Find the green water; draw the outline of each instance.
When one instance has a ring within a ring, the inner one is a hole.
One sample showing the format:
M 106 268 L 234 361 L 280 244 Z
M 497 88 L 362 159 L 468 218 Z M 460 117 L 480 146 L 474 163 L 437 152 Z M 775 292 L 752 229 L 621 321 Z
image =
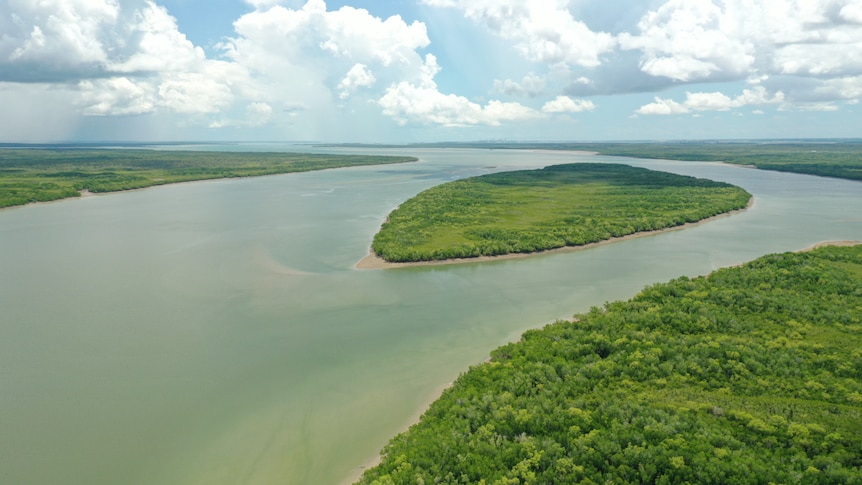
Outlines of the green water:
M 410 423 L 441 388 L 469 366 L 484 361 L 490 350 L 532 328 L 612 299 L 628 298 L 647 284 L 682 275 L 697 275 L 776 251 L 798 250 L 822 240 L 862 239 L 862 183 L 700 163 L 626 161 L 633 164 L 732 182 L 755 194 L 757 202 L 749 211 L 697 227 L 576 252 L 486 263 L 389 270 L 354 270 L 353 265 L 367 253 L 372 237 L 390 209 L 421 190 L 445 181 L 497 170 L 528 168 L 577 161 L 622 161 L 568 153 L 461 150 L 375 150 L 421 156 L 420 163 L 185 184 L 0 211 L 0 484 L 337 484 L 357 474 L 390 437 Z

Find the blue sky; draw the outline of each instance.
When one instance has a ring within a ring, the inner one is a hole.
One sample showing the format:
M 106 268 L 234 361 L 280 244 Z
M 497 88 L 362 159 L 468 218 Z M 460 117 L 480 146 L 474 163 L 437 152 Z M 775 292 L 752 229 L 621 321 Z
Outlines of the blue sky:
M 0 142 L 89 141 L 273 141 L 400 142 L 489 140 L 566 141 L 859 137 L 862 84 L 862 0 L 415 0 L 411 1 L 235 0 L 0 0 Z

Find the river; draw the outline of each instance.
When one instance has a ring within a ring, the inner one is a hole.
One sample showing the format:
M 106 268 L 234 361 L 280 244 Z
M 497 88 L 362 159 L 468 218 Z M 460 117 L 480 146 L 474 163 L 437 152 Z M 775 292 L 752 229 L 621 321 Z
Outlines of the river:
M 758 170 L 715 163 L 646 161 L 560 152 L 448 149 L 328 149 L 332 152 L 416 155 L 417 163 L 183 184 L 0 210 L 0 484 L 337 484 L 356 476 L 390 438 L 411 423 L 438 392 L 468 367 L 482 362 L 493 348 L 517 338 L 523 332 L 611 300 L 629 298 L 646 285 L 682 275 L 695 276 L 774 252 L 799 250 L 824 240 L 862 240 L 862 183 Z M 353 265 L 367 254 L 372 237 L 390 210 L 423 189 L 449 180 L 486 173 L 580 161 L 623 163 L 731 182 L 756 195 L 750 210 L 698 226 L 579 251 L 489 262 L 382 270 L 356 270 Z M 238 150 L 297 149 L 291 146 L 234 146 Z

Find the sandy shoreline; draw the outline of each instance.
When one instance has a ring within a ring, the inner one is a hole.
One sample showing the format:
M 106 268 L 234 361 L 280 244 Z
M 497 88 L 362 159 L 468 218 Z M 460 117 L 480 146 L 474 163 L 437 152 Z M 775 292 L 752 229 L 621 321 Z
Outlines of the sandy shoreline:
M 694 227 L 709 222 L 743 212 L 754 206 L 755 199 L 753 195 L 745 208 L 719 214 L 699 221 L 658 230 L 637 232 L 632 234 L 578 246 L 569 246 L 542 251 L 527 253 L 515 253 L 496 256 L 482 256 L 471 258 L 456 258 L 443 260 L 395 263 L 386 261 L 370 251 L 368 255 L 359 261 L 353 268 L 362 270 L 371 269 L 384 269 L 406 267 L 444 265 L 524 258 L 532 256 L 583 250 L 599 246 L 652 235 Z
M 815 244 L 799 251 L 800 252 L 808 252 L 822 247 L 831 246 L 837 246 L 841 247 L 854 246 L 862 244 L 862 241 L 846 240 L 837 240 L 833 241 L 823 241 Z
M 393 437 L 400 433 L 407 431 L 410 427 L 419 422 L 423 414 L 429 409 L 431 405 L 441 397 L 444 391 L 451 387 L 454 383 L 454 381 L 436 387 L 429 395 L 428 399 L 424 400 L 421 405 L 405 423 L 402 427 L 389 438 L 387 442 Z M 340 485 L 353 485 L 359 480 L 366 470 L 374 467 L 380 464 L 382 460 L 381 454 L 382 448 L 372 457 L 371 457 L 361 465 L 351 470 L 350 475 L 340 482 Z

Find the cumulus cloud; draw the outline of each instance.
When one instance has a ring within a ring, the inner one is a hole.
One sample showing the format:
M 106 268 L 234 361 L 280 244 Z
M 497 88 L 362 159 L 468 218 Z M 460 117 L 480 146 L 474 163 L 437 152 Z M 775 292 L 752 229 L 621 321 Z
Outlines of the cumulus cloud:
M 102 41 L 103 26 L 115 23 L 121 13 L 117 0 L 45 0 L 38 2 L 6 2 L 0 8 L 3 13 L 4 33 L 2 39 L 3 57 L 15 60 L 56 60 L 64 58 L 71 62 L 101 62 L 108 59 Z
M 688 81 L 705 78 L 715 74 L 740 76 L 748 73 L 755 60 L 754 47 L 747 36 L 739 35 L 741 29 L 745 29 L 744 18 L 733 18 L 744 13 L 734 9 L 735 0 L 728 0 L 725 4 L 727 11 L 709 0 L 670 0 L 654 11 L 647 12 L 638 23 L 639 34 L 622 33 L 619 37 L 620 45 L 623 49 L 642 51 L 641 69 L 650 75 L 666 77 L 678 81 Z
M 819 80 L 845 78 L 862 74 L 862 0 L 669 0 L 653 2 L 626 2 L 626 14 L 615 16 L 616 22 L 610 22 L 604 9 L 588 2 L 572 2 L 564 0 L 518 0 L 486 1 L 464 0 L 423 0 L 424 4 L 440 8 L 455 9 L 487 30 L 512 43 L 512 49 L 537 66 L 569 74 L 562 82 L 565 94 L 582 95 L 656 91 L 680 84 L 738 81 L 765 76 L 781 76 L 775 82 L 787 81 L 787 76 L 800 76 Z M 494 92 L 516 95 L 529 93 L 521 81 L 494 81 Z M 589 85 L 577 83 L 583 77 L 599 81 Z M 556 87 L 546 83 L 544 90 L 552 90 Z
M 63 80 L 101 71 L 109 60 L 108 48 L 104 43 L 109 40 L 108 33 L 120 18 L 120 7 L 117 0 L 45 0 L 38 2 L 11 1 L 0 3 L 0 79 L 21 82 Z
M 422 0 L 425 4 L 438 7 L 455 8 L 463 11 L 466 17 L 481 24 L 503 38 L 514 42 L 516 48 L 523 57 L 531 61 L 545 63 L 562 63 L 581 66 L 592 67 L 600 65 L 602 55 L 613 50 L 616 44 L 614 37 L 607 32 L 594 32 L 582 21 L 575 18 L 569 10 L 567 0 L 498 0 L 494 1 L 454 0 Z
M 150 0 L 131 0 L 121 3 L 117 0 L 47 0 L 38 2 L 6 2 L 0 6 L 0 24 L 8 28 L 0 38 L 0 78 L 11 75 L 14 81 L 29 83 L 45 82 L 74 83 L 75 88 L 67 91 L 71 101 L 86 116 L 132 115 L 151 114 L 161 109 L 180 114 L 213 113 L 228 106 L 234 98 L 232 86 L 242 79 L 242 70 L 228 66 L 222 61 L 208 60 L 201 48 L 194 45 L 179 31 L 175 19 L 162 7 Z
M 725 111 L 746 106 L 757 106 L 771 104 L 778 104 L 784 102 L 784 93 L 780 91 L 771 95 L 761 86 L 757 86 L 751 89 L 744 89 L 742 94 L 732 98 L 720 92 L 687 92 L 685 101 L 681 103 L 673 100 L 655 97 L 653 102 L 640 107 L 635 113 L 643 115 L 663 115 L 682 114 L 707 111 Z
M 840 78 L 825 80 L 820 83 L 813 91 L 822 98 L 837 100 L 857 100 L 862 98 L 862 76 L 850 76 Z
M 541 111 L 548 113 L 573 113 L 585 111 L 592 111 L 595 109 L 595 105 L 589 100 L 577 99 L 573 99 L 567 96 L 557 96 L 555 99 L 544 104 Z
M 532 73 L 528 73 L 521 81 L 514 81 L 509 79 L 503 80 L 495 80 L 493 87 L 494 92 L 511 96 L 518 96 L 535 97 L 540 95 L 544 92 L 546 85 L 545 79 Z
M 275 106 L 312 105 L 320 116 L 334 117 L 339 110 L 367 109 L 368 102 L 378 100 L 386 86 L 406 80 L 411 82 L 424 76 L 425 64 L 422 56 L 417 52 L 430 44 L 425 25 L 420 22 L 407 23 L 398 15 L 384 19 L 374 16 L 366 10 L 346 6 L 330 11 L 322 0 L 311 0 L 295 10 L 282 5 L 275 5 L 243 15 L 234 24 L 236 36 L 219 45 L 225 57 L 250 73 L 249 89 L 254 89 L 256 98 Z M 282 115 L 274 112 L 273 120 Z
M 20 82 L 64 81 L 129 74 L 137 72 L 156 73 L 168 70 L 177 71 L 188 70 L 204 61 L 203 51 L 191 43 L 178 29 L 174 18 L 162 7 L 149 0 L 130 0 L 121 4 L 118 0 L 46 0 L 37 2 L 13 1 L 0 4 L 0 78 Z
M 712 0 L 670 0 L 643 15 L 637 26 L 637 33 L 622 33 L 619 37 L 621 49 L 641 51 L 641 69 L 648 74 L 682 82 L 712 80 L 743 79 L 755 73 L 773 73 L 820 76 L 844 75 L 862 71 L 862 33 L 857 18 L 860 8 L 858 0 L 725 0 L 720 2 Z M 836 22 L 836 14 L 844 22 Z
M 862 1 L 856 0 L 842 6 L 839 12 L 839 16 L 846 21 L 858 24 L 862 24 Z
M 201 48 L 195 46 L 179 31 L 175 20 L 164 7 L 155 4 L 151 1 L 147 1 L 144 7 L 134 13 L 133 22 L 117 30 L 125 30 L 125 38 L 134 39 L 132 52 L 125 58 L 113 59 L 105 67 L 110 72 L 128 73 L 141 72 L 145 73 L 182 72 L 195 69 L 205 61 L 205 54 Z
M 360 63 L 356 63 L 350 70 L 338 85 L 337 88 L 341 91 L 340 98 L 344 99 L 348 97 L 359 88 L 372 86 L 376 81 L 376 79 L 368 67 Z
M 152 87 L 146 83 L 135 82 L 125 77 L 118 77 L 109 79 L 86 80 L 79 83 L 78 88 L 81 93 L 80 104 L 82 105 L 84 114 L 94 116 L 117 115 L 133 115 L 151 113 L 155 111 L 156 103 Z
M 425 23 L 395 15 L 385 18 L 348 5 L 330 9 L 324 0 L 243 0 L 249 7 L 210 55 L 188 38 L 160 0 L 0 0 L 0 84 L 36 104 L 48 99 L 64 102 L 63 112 L 91 117 L 87 124 L 109 116 L 150 116 L 151 120 L 182 119 L 182 123 L 205 127 L 308 127 L 309 135 L 333 129 L 334 121 L 373 116 L 390 117 L 398 123 L 436 124 L 448 126 L 489 126 L 598 109 L 589 96 L 659 92 L 670 88 L 688 91 L 684 96 L 664 95 L 638 108 L 637 114 L 690 114 L 774 105 L 786 110 L 831 110 L 844 108 L 862 98 L 862 0 L 626 0 L 619 3 L 561 0 L 420 0 L 424 5 L 441 9 L 436 15 L 462 17 L 495 41 L 492 52 L 478 51 L 473 55 L 505 59 L 505 72 L 468 72 L 470 84 L 458 85 L 456 72 L 441 73 Z M 474 49 L 487 48 L 479 41 Z
M 428 53 L 422 75 L 417 83 L 401 82 L 391 85 L 379 101 L 384 113 L 394 118 L 400 124 L 405 124 L 411 121 L 423 123 L 434 123 L 446 126 L 487 125 L 496 126 L 505 121 L 525 120 L 537 117 L 538 113 L 531 109 L 517 103 L 506 103 L 494 100 L 483 106 L 473 102 L 462 96 L 441 93 L 433 79 L 440 69 L 434 56 Z
M 223 45 L 229 57 L 264 71 L 268 60 L 274 60 L 296 65 L 322 56 L 321 60 L 343 59 L 345 63 L 389 66 L 395 64 L 415 63 L 418 58 L 416 50 L 430 44 L 425 27 L 421 22 L 406 23 L 400 16 L 392 16 L 385 20 L 373 16 L 366 10 L 346 6 L 334 11 L 327 11 L 325 2 L 321 0 L 310 0 L 300 9 L 291 9 L 278 5 L 266 10 L 258 10 L 242 16 L 234 24 L 238 36 Z
M 483 106 L 459 95 L 441 93 L 434 79 L 441 69 L 431 53 L 423 57 L 418 51 L 431 45 L 425 26 L 420 22 L 407 23 L 399 15 L 383 19 L 371 15 L 368 11 L 345 6 L 330 12 L 322 0 L 309 0 L 302 8 L 291 9 L 279 4 L 246 14 L 235 23 L 237 36 L 222 45 L 226 56 L 253 73 L 255 84 L 267 100 L 287 104 L 315 100 L 315 105 L 337 109 L 332 98 L 347 102 L 362 94 L 358 102 L 374 101 L 381 113 L 394 119 L 399 123 L 439 124 L 444 126 L 497 125 L 507 121 L 527 119 L 539 115 L 536 111 L 519 104 L 491 101 Z

